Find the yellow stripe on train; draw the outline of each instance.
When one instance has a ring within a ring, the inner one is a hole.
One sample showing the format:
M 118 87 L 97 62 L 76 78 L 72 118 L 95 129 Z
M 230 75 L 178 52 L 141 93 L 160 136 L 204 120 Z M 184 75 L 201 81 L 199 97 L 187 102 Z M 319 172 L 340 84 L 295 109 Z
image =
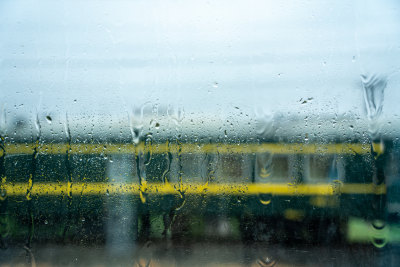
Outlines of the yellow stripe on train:
M 71 144 L 71 145 L 63 143 L 45 144 L 5 144 L 5 153 L 8 154 L 32 154 L 36 148 L 37 153 L 47 154 L 133 154 L 144 151 L 154 153 L 168 153 L 166 152 L 187 154 L 214 153 L 226 154 L 233 153 L 261 153 L 284 154 L 362 154 L 371 153 L 371 144 L 349 143 L 325 144 L 278 143 L 246 144 L 247 143 L 237 144 L 224 144 L 220 143 L 204 144 L 189 143 L 175 144 L 170 141 L 165 143 L 157 143 L 149 144 L 139 143 L 138 145 L 130 144 Z M 384 152 L 384 145 L 379 143 L 373 143 L 373 151 L 379 155 Z M 4 154 L 0 149 L 0 157 Z
M 6 193 L 6 196 L 52 196 L 61 195 L 70 196 L 93 195 L 116 195 L 125 194 L 138 195 L 141 193 L 156 195 L 171 195 L 175 194 L 202 195 L 251 195 L 266 194 L 288 196 L 296 196 L 354 194 L 386 194 L 386 187 L 384 184 L 380 185 L 368 184 L 341 184 L 337 183 L 325 184 L 300 184 L 296 185 L 290 184 L 263 184 L 259 183 L 243 184 L 237 184 L 233 183 L 227 184 L 207 184 L 151 183 L 147 183 L 143 186 L 136 183 L 109 183 L 103 182 L 73 183 L 61 182 L 63 183 L 52 182 L 48 183 L 38 182 L 31 185 L 27 183 L 12 183 L 8 182 L 1 185 L 1 190 Z

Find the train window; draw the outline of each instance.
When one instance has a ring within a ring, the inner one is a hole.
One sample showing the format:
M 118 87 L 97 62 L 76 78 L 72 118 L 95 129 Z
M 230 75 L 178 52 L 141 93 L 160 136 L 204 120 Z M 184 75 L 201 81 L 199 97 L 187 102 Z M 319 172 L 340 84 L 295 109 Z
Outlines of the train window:
M 262 155 L 257 155 L 257 162 L 256 166 L 257 172 L 256 179 L 258 182 L 262 182 L 266 183 L 271 182 L 279 183 L 280 182 L 290 181 L 291 178 L 289 174 L 289 162 L 291 159 L 291 157 L 287 155 L 281 155 L 266 154 Z
M 343 160 L 341 156 L 335 155 L 324 156 L 320 155 L 311 155 L 306 158 L 308 165 L 306 168 L 308 179 L 312 181 L 319 182 L 327 182 L 331 181 L 336 180 L 340 181 L 345 179 L 345 174 L 344 169 Z
M 232 181 L 241 182 L 245 179 L 244 175 L 246 174 L 246 169 L 248 169 L 244 161 L 244 157 L 241 155 L 221 155 L 220 158 L 220 164 L 222 171 L 220 172 L 222 177 L 227 177 L 227 181 Z M 248 171 L 247 174 L 249 174 Z
M 254 0 L 183 0 L 109 1 L 87 0 L 38 1 L 2 0 L 0 4 L 0 266 L 351 266 L 400 266 L 400 67 L 400 2 L 396 0 L 377 1 L 304 0 L 292 1 Z
M 211 164 L 211 163 L 207 161 L 210 160 L 201 153 L 197 153 L 195 154 L 188 154 L 182 155 L 182 174 L 183 178 L 186 182 L 203 183 L 208 179 L 210 178 L 208 175 L 207 168 L 208 168 L 207 164 Z

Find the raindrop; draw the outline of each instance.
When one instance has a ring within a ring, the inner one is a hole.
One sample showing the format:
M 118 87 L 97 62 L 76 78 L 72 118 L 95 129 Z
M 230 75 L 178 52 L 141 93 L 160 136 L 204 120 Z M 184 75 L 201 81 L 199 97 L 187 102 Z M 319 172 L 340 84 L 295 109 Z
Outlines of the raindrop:
M 374 246 L 378 248 L 382 248 L 386 245 L 388 241 L 387 234 L 387 230 L 385 222 L 380 220 L 375 220 L 371 222 L 372 228 L 372 237 L 371 241 Z
M 179 106 L 180 107 L 174 108 L 176 107 L 169 107 L 167 111 L 167 113 L 171 118 L 175 124 L 176 126 L 180 127 L 185 116 L 185 113 L 184 108 Z
M 36 130 L 37 132 L 37 139 L 39 139 L 41 134 L 41 126 L 38 113 L 37 113 L 34 121 Z
M 377 75 L 370 75 L 372 76 L 365 75 L 361 75 L 363 86 L 364 98 L 365 104 L 367 111 L 368 119 L 372 120 L 380 116 L 382 111 L 383 105 L 384 95 L 384 91 L 387 85 L 386 77 L 382 77 Z
M 46 116 L 46 120 L 50 125 L 52 123 L 52 119 L 50 115 L 48 115 Z
M 144 155 L 145 153 L 144 161 L 144 165 L 149 165 L 151 161 L 152 157 L 152 146 L 153 138 L 150 132 L 145 135 L 145 142 Z
M 260 203 L 264 205 L 269 205 L 271 202 L 271 198 L 265 197 L 267 196 L 261 196 L 260 194 L 259 199 Z
M 257 127 L 257 133 L 263 136 L 267 136 L 274 133 L 274 115 L 271 113 L 262 109 L 256 109 L 255 111 L 257 119 L 256 123 Z
M 131 135 L 132 141 L 135 145 L 139 144 L 140 140 L 140 137 L 142 133 L 143 126 L 142 122 L 143 118 L 143 107 L 140 114 L 140 118 L 139 116 L 135 116 L 134 111 L 128 112 L 128 116 L 130 128 Z
M 387 81 L 386 77 L 377 75 L 361 75 L 362 83 L 363 84 L 364 102 L 367 114 L 367 117 L 370 122 L 369 125 L 369 131 L 372 138 L 375 139 L 377 136 L 379 129 L 378 119 L 382 113 L 384 97 L 384 91 L 387 85 Z
M 298 101 L 302 103 L 300 104 L 305 104 L 311 102 L 313 99 L 313 97 L 308 97 L 310 98 L 304 99 L 302 98 Z
M 372 225 L 374 229 L 381 230 L 385 228 L 385 223 L 383 221 L 379 220 L 375 220 L 370 224 Z
M 256 262 L 260 265 L 258 266 L 265 267 L 271 267 L 276 265 L 276 261 L 269 257 L 263 257 L 261 258 Z

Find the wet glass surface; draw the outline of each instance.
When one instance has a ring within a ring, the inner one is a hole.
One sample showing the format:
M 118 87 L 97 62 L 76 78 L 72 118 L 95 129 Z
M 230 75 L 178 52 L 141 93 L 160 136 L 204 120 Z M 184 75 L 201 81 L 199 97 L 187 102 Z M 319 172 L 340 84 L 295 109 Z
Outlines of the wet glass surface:
M 0 9 L 0 266 L 369 266 L 395 266 L 399 265 L 400 225 L 400 111 L 398 107 L 400 74 L 400 7 L 397 1 L 327 1 L 217 1 L 1 1 Z

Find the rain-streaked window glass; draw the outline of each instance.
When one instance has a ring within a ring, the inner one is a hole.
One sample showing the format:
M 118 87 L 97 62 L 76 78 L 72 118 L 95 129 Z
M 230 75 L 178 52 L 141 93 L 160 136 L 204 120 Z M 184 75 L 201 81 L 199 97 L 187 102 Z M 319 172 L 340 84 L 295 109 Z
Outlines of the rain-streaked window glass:
M 0 266 L 362 266 L 398 266 L 400 262 L 400 11 L 400 3 L 394 0 L 376 1 L 179 1 L 53 1 L 0 1 Z

